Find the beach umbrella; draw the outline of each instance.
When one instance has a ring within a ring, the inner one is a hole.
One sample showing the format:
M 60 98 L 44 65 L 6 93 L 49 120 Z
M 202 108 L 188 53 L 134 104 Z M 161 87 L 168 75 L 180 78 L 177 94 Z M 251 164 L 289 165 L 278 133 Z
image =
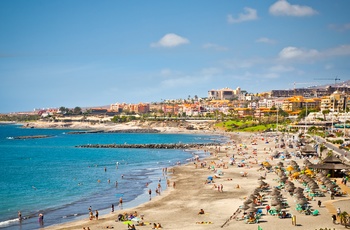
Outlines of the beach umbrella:
M 257 196 L 260 195 L 259 191 L 258 190 L 254 190 L 253 193 L 253 194 Z
M 294 192 L 297 193 L 301 193 L 299 192 L 303 193 L 304 189 L 299 187 L 297 187 Z
M 286 168 L 287 171 L 291 171 L 294 170 L 294 167 L 290 165 Z
M 277 200 L 272 200 L 271 202 L 271 206 L 276 206 L 281 204 L 281 201 Z
M 249 212 L 256 212 L 257 209 L 253 207 L 251 207 L 247 210 L 245 211 Z
M 298 199 L 297 201 L 297 205 L 298 204 L 302 205 L 307 203 L 308 202 L 304 199 Z
M 329 183 L 325 185 L 327 186 L 325 187 L 332 189 L 330 188 L 334 188 L 338 186 L 330 183 Z
M 209 180 L 213 180 L 213 176 L 208 176 L 207 179 Z
M 254 200 L 256 199 L 256 196 L 253 194 L 252 193 L 249 197 L 249 199 Z
M 247 206 L 251 207 L 255 207 L 254 208 L 258 206 L 254 203 L 251 203 Z
M 293 185 L 294 187 L 294 183 L 291 181 L 287 181 L 288 186 L 289 185 Z
M 279 204 L 275 206 L 275 208 L 277 211 L 281 211 L 282 210 L 282 206 L 283 205 Z
M 284 175 L 284 177 L 283 175 L 280 179 L 280 181 L 285 182 L 288 180 L 288 177 Z
M 261 190 L 261 188 L 258 187 L 254 189 L 254 192 L 257 192 L 255 191 L 260 192 Z
M 276 174 L 280 177 L 281 177 L 285 174 L 281 171 L 280 171 Z
M 247 205 L 253 202 L 251 199 L 248 199 L 243 202 L 243 203 Z

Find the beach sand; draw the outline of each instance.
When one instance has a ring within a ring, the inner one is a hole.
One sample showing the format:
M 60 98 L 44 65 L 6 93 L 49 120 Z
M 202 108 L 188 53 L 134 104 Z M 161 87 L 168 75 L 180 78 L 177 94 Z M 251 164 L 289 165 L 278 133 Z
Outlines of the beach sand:
M 177 166 L 168 170 L 168 177 L 171 185 L 158 196 L 153 196 L 151 200 L 136 207 L 122 210 L 115 206 L 115 212 L 104 216 L 100 216 L 98 220 L 88 220 L 88 212 L 85 219 L 49 227 L 44 229 L 81 229 L 88 226 L 91 230 L 100 229 L 127 229 L 127 225 L 121 222 L 116 222 L 118 214 L 138 212 L 143 215 L 146 226 L 136 226 L 136 229 L 151 229 L 150 223 L 160 223 L 164 229 L 239 229 L 258 229 L 258 225 L 265 230 L 276 230 L 297 228 L 298 229 L 318 229 L 322 228 L 343 229 L 343 225 L 332 224 L 331 215 L 340 204 L 343 211 L 349 211 L 349 200 L 348 196 L 338 197 L 331 201 L 329 193 L 324 197 L 318 197 L 314 200 L 309 202 L 312 208 L 320 211 L 318 216 L 307 215 L 299 213 L 295 210 L 296 204 L 293 197 L 282 190 L 282 194 L 290 206 L 285 210 L 296 217 L 296 226 L 292 224 L 292 218 L 280 219 L 276 216 L 266 215 L 265 205 L 270 202 L 268 193 L 262 193 L 266 198 L 262 206 L 263 214 L 258 224 L 247 224 L 243 221 L 238 221 L 230 218 L 243 202 L 254 190 L 258 185 L 258 177 L 265 175 L 265 171 L 257 171 L 261 167 L 255 162 L 269 161 L 271 165 L 275 165 L 281 160 L 275 159 L 271 160 L 270 155 L 276 149 L 272 136 L 268 144 L 257 134 L 246 133 L 230 134 L 237 145 L 235 148 L 230 142 L 220 147 L 211 147 L 208 151 L 208 157 L 200 162 L 191 162 L 185 165 Z M 214 176 L 214 172 L 207 167 L 215 161 L 216 169 L 223 171 L 221 178 L 213 178 L 216 185 L 223 185 L 223 192 L 219 192 L 217 188 L 213 188 L 213 184 L 205 183 L 208 176 Z M 278 185 L 276 172 L 267 172 L 265 181 L 271 188 Z M 241 167 L 227 164 L 234 153 L 236 163 L 244 159 L 250 167 Z M 294 158 L 282 161 L 286 167 L 290 160 L 295 160 L 301 167 L 303 160 Z M 244 151 L 248 153 L 240 156 L 238 149 L 241 143 L 247 147 Z M 205 214 L 198 215 L 199 209 L 204 209 Z M 296 187 L 303 187 L 300 183 L 294 180 Z M 322 201 L 322 205 L 319 209 L 317 203 L 318 199 Z M 242 177 L 241 172 L 246 172 L 248 177 Z M 224 163 L 227 168 L 217 166 Z M 206 167 L 199 166 L 206 161 Z M 257 145 L 251 145 L 254 139 Z M 252 154 L 255 147 L 257 154 Z M 176 185 L 174 189 L 172 186 L 174 181 Z M 271 148 L 271 152 L 266 151 Z

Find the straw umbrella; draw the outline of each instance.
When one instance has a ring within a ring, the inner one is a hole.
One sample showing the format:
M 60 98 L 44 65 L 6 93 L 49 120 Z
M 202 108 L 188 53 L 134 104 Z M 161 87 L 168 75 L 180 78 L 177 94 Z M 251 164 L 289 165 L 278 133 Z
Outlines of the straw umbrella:
M 250 207 L 247 211 L 246 209 L 247 212 L 252 213 L 256 212 L 257 209 L 253 207 Z
M 304 199 L 298 199 L 297 202 L 297 204 L 303 205 L 304 204 L 309 203 Z
M 244 204 L 241 206 L 240 207 L 241 209 L 246 210 L 250 208 L 248 205 Z
M 247 205 L 251 203 L 252 203 L 254 202 L 250 199 L 248 199 L 243 202 L 243 203 Z

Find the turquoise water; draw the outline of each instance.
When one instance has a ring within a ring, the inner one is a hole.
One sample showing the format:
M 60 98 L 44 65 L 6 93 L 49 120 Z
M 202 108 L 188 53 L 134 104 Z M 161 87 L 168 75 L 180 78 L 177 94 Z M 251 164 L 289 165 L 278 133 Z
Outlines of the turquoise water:
M 191 152 L 179 150 L 131 149 L 93 149 L 75 148 L 74 146 L 83 144 L 140 143 L 201 143 L 219 141 L 218 137 L 202 135 L 168 134 L 94 134 L 72 135 L 66 134 L 69 130 L 41 129 L 23 129 L 15 125 L 0 125 L 0 151 L 1 155 L 0 168 L 0 228 L 7 229 L 36 229 L 40 227 L 37 219 L 38 213 L 44 213 L 44 226 L 50 225 L 87 217 L 89 206 L 103 214 L 108 212 L 109 207 L 114 204 L 117 210 L 118 199 L 123 196 L 124 208 L 147 200 L 146 190 L 156 188 L 159 178 L 165 188 L 166 175 L 162 176 L 162 169 L 173 165 L 179 162 L 185 163 L 193 156 Z M 10 138 L 25 135 L 53 135 L 49 138 L 18 140 Z M 19 222 L 16 215 L 19 210 L 26 219 Z M 203 156 L 204 152 L 198 152 L 197 155 Z M 115 181 L 119 181 L 116 188 Z M 145 184 L 149 183 L 148 189 Z

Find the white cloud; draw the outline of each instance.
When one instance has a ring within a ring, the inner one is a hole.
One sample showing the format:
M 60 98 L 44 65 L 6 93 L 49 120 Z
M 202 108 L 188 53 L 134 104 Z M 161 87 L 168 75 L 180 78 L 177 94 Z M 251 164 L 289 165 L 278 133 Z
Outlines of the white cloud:
M 232 69 L 245 69 L 258 65 L 266 63 L 268 61 L 267 59 L 257 58 L 254 58 L 250 59 L 230 59 L 222 61 L 222 63 L 225 68 Z
M 321 55 L 320 52 L 314 49 L 306 50 L 307 49 L 302 49 L 295 47 L 289 46 L 291 47 L 286 47 L 281 50 L 279 54 L 279 57 L 282 59 L 300 59 L 315 58 L 320 56 Z
M 280 65 L 276 65 L 269 68 L 270 73 L 271 72 L 290 72 L 296 70 L 293 67 L 289 66 Z
M 271 73 L 265 73 L 260 75 L 260 77 L 270 79 L 275 79 L 280 77 L 281 76 L 277 73 L 269 72 Z
M 304 61 L 305 60 L 314 61 L 315 59 L 324 58 L 329 58 L 339 56 L 349 56 L 350 54 L 350 45 L 342 45 L 340 46 L 328 49 L 329 50 L 319 51 L 315 49 L 303 49 L 295 47 L 290 46 L 282 49 L 279 54 L 279 58 L 283 60 L 300 60 Z
M 203 48 L 208 49 L 213 49 L 217 51 L 226 51 L 229 49 L 226 47 L 211 43 L 207 43 L 203 45 Z
M 202 82 L 206 82 L 209 78 L 205 76 L 174 76 L 173 78 L 169 78 L 162 81 L 161 82 L 161 87 L 168 88 L 177 88 L 186 86 L 187 87 L 191 87 L 193 84 L 193 86 L 198 85 L 199 82 L 204 83 Z
M 276 41 L 265 37 L 262 37 L 256 40 L 257 43 L 263 43 L 272 44 L 276 43 Z
M 238 16 L 238 18 L 234 18 L 230 13 L 227 17 L 227 19 L 228 23 L 232 23 L 231 24 L 235 23 L 239 23 L 241 22 L 254 20 L 258 19 L 257 11 L 254 9 L 247 7 L 244 8 L 245 13 L 240 13 Z
M 270 6 L 269 10 L 270 14 L 277 16 L 298 16 L 296 17 L 311 16 L 317 14 L 318 14 L 318 12 L 310 7 L 309 6 L 293 5 L 288 2 L 289 1 L 283 0 L 279 0 Z
M 159 41 L 155 43 L 151 43 L 151 47 L 173 47 L 189 43 L 189 40 L 185 38 L 180 36 L 173 33 L 169 33 L 165 35 L 164 35 Z
M 334 65 L 333 67 L 333 64 L 327 64 L 323 67 L 327 70 L 333 69 Z
M 162 69 L 160 73 L 161 76 L 168 76 L 172 74 L 172 71 L 169 69 Z
M 346 23 L 346 24 L 339 25 L 335 24 L 330 24 L 328 27 L 333 30 L 337 31 L 342 32 L 349 30 L 350 30 L 350 23 Z
M 222 70 L 218 68 L 212 67 L 210 68 L 205 68 L 201 70 L 201 75 L 209 76 L 218 75 L 216 74 L 221 74 L 222 72 Z
M 350 45 L 340 45 L 340 46 L 332 48 L 328 50 L 327 50 L 324 52 L 326 56 L 343 56 L 350 55 Z

